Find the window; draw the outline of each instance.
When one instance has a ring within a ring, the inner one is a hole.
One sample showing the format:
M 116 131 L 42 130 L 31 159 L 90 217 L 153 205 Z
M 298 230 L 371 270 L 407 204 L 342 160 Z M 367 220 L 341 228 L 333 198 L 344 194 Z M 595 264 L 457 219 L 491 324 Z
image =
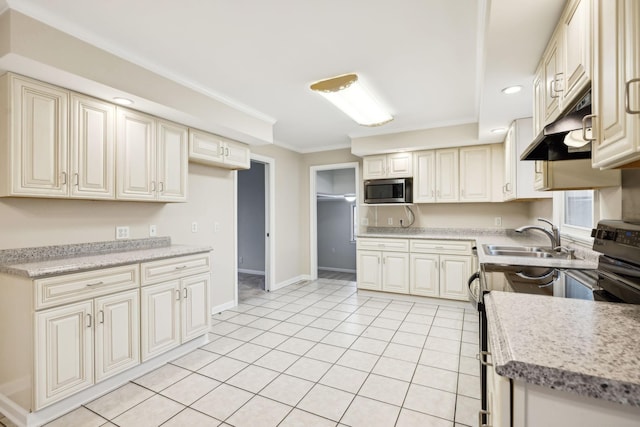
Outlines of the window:
M 356 241 L 356 237 L 358 229 L 358 224 L 357 209 L 355 204 L 352 204 L 350 208 L 351 212 L 351 225 L 350 229 L 351 233 L 350 240 L 352 243 Z
M 592 190 L 578 190 L 574 191 L 557 192 L 554 198 L 554 208 L 556 220 L 559 224 L 560 229 L 563 236 L 575 240 L 589 242 L 591 229 L 595 226 L 598 220 L 597 197 L 597 193 Z

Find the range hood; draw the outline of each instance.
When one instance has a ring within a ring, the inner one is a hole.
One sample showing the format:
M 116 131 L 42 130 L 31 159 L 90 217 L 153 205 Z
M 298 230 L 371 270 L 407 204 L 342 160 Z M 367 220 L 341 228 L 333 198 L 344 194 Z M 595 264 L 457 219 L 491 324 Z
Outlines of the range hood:
M 568 112 L 555 121 L 547 125 L 526 149 L 521 153 L 520 160 L 543 160 L 552 161 L 582 159 L 587 159 L 591 158 L 591 143 L 582 139 L 583 121 L 584 117 L 591 114 L 591 94 L 589 91 L 578 103 L 568 110 Z M 565 142 L 566 138 L 571 145 L 583 145 L 578 147 L 572 146 L 568 146 Z M 587 133 L 590 133 L 590 129 L 587 129 Z

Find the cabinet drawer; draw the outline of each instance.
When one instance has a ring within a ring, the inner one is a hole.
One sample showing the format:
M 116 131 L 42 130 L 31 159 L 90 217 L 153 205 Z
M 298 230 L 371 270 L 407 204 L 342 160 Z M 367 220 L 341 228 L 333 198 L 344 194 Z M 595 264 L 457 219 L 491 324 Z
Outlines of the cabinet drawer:
M 196 274 L 210 271 L 210 260 L 209 253 L 203 253 L 194 255 L 184 256 L 143 263 L 141 265 L 141 278 L 142 286 L 180 278 Z
M 389 251 L 408 252 L 409 248 L 409 239 L 386 239 L 382 238 L 378 239 L 366 238 L 359 238 L 357 241 L 357 250 L 372 250 Z
M 139 286 L 139 273 L 138 264 L 132 264 L 123 266 L 71 274 L 35 280 L 35 306 L 36 310 L 83 300 L 124 290 L 132 289 Z
M 452 254 L 457 254 L 470 255 L 473 242 L 469 241 L 443 240 L 416 239 L 410 241 L 410 252 L 423 253 Z

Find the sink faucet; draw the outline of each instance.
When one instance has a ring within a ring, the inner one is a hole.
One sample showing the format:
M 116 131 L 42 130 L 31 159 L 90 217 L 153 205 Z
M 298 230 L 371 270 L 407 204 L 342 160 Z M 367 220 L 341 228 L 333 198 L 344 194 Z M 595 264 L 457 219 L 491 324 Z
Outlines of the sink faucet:
M 546 219 L 542 218 L 538 218 L 538 221 L 545 222 L 551 226 L 551 232 L 545 228 L 540 226 L 525 226 L 515 229 L 516 232 L 521 233 L 527 230 L 537 230 L 542 232 L 546 234 L 549 238 L 551 242 L 551 248 L 554 249 L 561 246 L 560 238 L 560 234 L 558 228 L 550 221 Z

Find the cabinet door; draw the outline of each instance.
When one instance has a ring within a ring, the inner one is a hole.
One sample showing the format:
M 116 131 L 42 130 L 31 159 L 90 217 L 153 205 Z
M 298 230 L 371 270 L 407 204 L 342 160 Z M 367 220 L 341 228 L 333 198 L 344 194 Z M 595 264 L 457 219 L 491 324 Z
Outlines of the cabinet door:
M 459 166 L 458 159 L 459 153 L 458 148 L 454 149 L 436 150 L 436 202 L 441 202 L 445 203 L 452 202 L 457 202 L 459 199 Z
M 547 161 L 537 160 L 539 161 L 535 161 L 534 168 L 534 189 L 539 190 L 543 190 L 546 185 L 547 166 L 548 167 Z
M 433 203 L 436 199 L 435 195 L 436 187 L 436 174 L 435 151 L 423 151 L 415 154 L 415 170 L 413 183 L 414 185 L 414 203 Z
M 227 167 L 234 169 L 250 169 L 250 151 L 249 147 L 243 144 L 232 142 L 225 142 L 225 155 L 224 162 Z
M 640 6 L 637 2 L 621 0 L 595 1 L 594 53 L 593 88 L 593 106 L 597 117 L 595 125 L 597 140 L 593 144 L 592 165 L 599 168 L 620 166 L 638 159 L 640 123 L 640 114 L 628 114 L 625 109 L 626 99 L 628 94 L 630 110 L 640 111 L 640 71 L 640 29 L 637 24 L 640 19 Z M 629 91 L 627 95 L 627 81 Z M 635 83 L 630 82 L 635 79 Z
M 563 77 L 562 108 L 570 106 L 591 82 L 591 48 L 592 44 L 591 19 L 591 0 L 574 0 L 564 14 L 561 22 L 563 39 L 563 47 L 562 51 L 563 59 Z
M 512 124 L 509 128 L 506 135 L 504 143 L 505 156 L 504 171 L 504 179 L 503 190 L 504 200 L 513 200 L 516 196 L 516 184 L 517 162 L 515 134 L 515 124 Z
M 440 296 L 444 298 L 463 300 L 468 300 L 468 290 L 467 281 L 471 274 L 471 256 L 451 255 L 440 255 L 440 262 L 441 271 L 440 284 Z
M 145 361 L 170 349 L 180 345 L 180 305 L 181 295 L 180 282 L 177 280 L 141 288 L 141 360 Z
M 72 107 L 71 112 L 71 196 L 78 198 L 105 199 L 115 199 L 115 106 L 95 99 L 72 93 L 71 98 Z
M 414 295 L 431 296 L 436 298 L 439 294 L 439 256 L 435 254 L 411 254 L 410 259 L 410 293 Z
M 209 307 L 209 296 L 210 274 L 201 274 L 201 275 L 189 277 L 182 280 L 182 343 L 207 333 L 210 324 L 209 320 L 211 315 Z
M 67 130 L 69 92 L 33 80 L 21 78 L 11 75 L 12 106 L 11 125 L 13 132 L 11 143 L 12 183 L 10 195 L 57 197 L 66 197 L 68 193 L 68 184 L 69 180 L 67 159 L 69 142 Z
M 220 166 L 224 164 L 225 151 L 224 150 L 224 144 L 220 137 L 206 132 L 194 129 L 189 129 L 189 159 L 194 162 L 216 166 Z
M 45 406 L 86 388 L 93 384 L 93 301 L 85 301 L 35 313 L 36 321 L 36 340 L 34 353 L 36 358 L 34 377 L 35 385 L 35 410 L 39 410 Z
M 475 147 L 468 147 L 459 149 L 460 157 L 460 202 L 487 202 L 491 201 L 492 168 L 491 167 L 491 148 L 488 146 L 479 146 Z
M 139 333 L 139 289 L 120 293 L 95 299 L 95 376 L 96 382 L 102 380 L 139 364 L 140 358 Z
M 563 82 L 561 70 L 561 62 L 559 38 L 559 33 L 556 32 L 552 37 L 543 56 L 543 64 L 545 80 L 544 124 L 547 124 L 555 120 L 560 115 L 560 99 L 563 88 L 562 86 Z
M 413 177 L 413 154 L 409 152 L 404 152 L 402 153 L 396 153 L 387 155 L 387 177 L 391 178 L 402 177 Z
M 387 159 L 387 155 L 379 155 L 375 156 L 367 156 L 363 158 L 363 179 L 377 179 L 386 177 Z
M 188 160 L 188 129 L 183 126 L 163 120 L 157 120 L 157 188 L 158 200 L 178 202 L 187 200 Z
M 375 251 L 357 251 L 357 289 L 382 290 L 382 281 L 381 274 L 382 270 L 381 257 L 381 252 Z
M 388 292 L 405 293 L 405 294 L 409 292 L 409 254 L 400 252 L 382 252 L 382 259 L 383 264 L 382 269 L 382 290 Z
M 536 71 L 532 85 L 533 85 L 533 136 L 536 137 L 543 129 L 545 124 L 544 119 L 545 121 L 545 94 L 544 73 L 544 69 L 541 63 Z
M 117 198 L 124 200 L 155 200 L 157 187 L 155 180 L 156 172 L 156 157 L 155 118 L 146 115 L 118 107 L 117 112 Z

